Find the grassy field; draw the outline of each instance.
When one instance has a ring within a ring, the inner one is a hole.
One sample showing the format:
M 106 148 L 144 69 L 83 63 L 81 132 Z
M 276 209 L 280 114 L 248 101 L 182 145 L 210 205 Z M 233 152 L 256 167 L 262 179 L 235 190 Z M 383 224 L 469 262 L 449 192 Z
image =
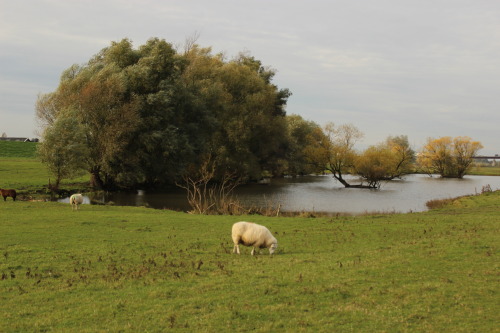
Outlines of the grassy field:
M 450 201 L 444 208 L 421 213 L 325 218 L 295 218 L 251 216 L 197 216 L 178 212 L 131 207 L 83 205 L 80 211 L 72 211 L 67 203 L 0 200 L 0 332 L 159 332 L 170 331 L 203 332 L 251 331 L 304 332 L 499 332 L 499 268 L 498 253 L 500 217 L 500 191 Z M 10 152 L 0 144 L 0 186 L 19 188 L 28 192 L 45 184 L 45 169 L 28 154 L 19 156 L 21 150 Z M 272 257 L 264 253 L 252 258 L 249 248 L 243 248 L 242 256 L 232 255 L 231 224 L 240 220 L 249 220 L 266 225 L 280 242 L 277 254 Z
M 497 251 L 499 240 L 500 191 L 459 199 L 443 209 L 423 213 L 311 219 L 219 216 L 197 216 L 181 213 L 143 208 L 83 205 L 80 211 L 71 211 L 68 204 L 18 201 L 0 202 L 0 296 L 0 332 L 161 332 L 170 330 L 216 332 L 234 331 L 331 332 L 499 332 L 499 277 Z M 253 258 L 248 247 L 241 256 L 231 254 L 230 227 L 237 220 L 251 220 L 269 227 L 279 240 L 278 253 L 272 257 L 264 253 Z
M 500 176 L 500 166 L 494 166 L 496 167 L 489 166 L 487 167 L 472 167 L 472 168 L 469 174 L 474 175 L 497 176 Z
M 41 193 L 44 194 L 51 177 L 47 169 L 36 157 L 36 147 L 37 143 L 31 142 L 18 142 L 0 141 L 0 188 L 14 188 L 18 193 L 19 199 L 23 200 L 37 195 Z M 89 178 L 88 176 L 71 179 L 64 179 L 60 187 L 69 190 L 76 188 L 85 188 Z
M 34 158 L 36 154 L 36 147 L 37 143 L 31 142 L 18 142 L 4 141 L 0 141 L 0 158 L 6 158 L 10 157 L 21 158 Z

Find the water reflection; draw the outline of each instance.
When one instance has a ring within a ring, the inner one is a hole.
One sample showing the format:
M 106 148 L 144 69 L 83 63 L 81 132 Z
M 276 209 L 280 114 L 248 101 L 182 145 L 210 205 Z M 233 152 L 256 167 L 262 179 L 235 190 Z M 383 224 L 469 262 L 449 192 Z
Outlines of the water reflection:
M 235 194 L 245 206 L 267 207 L 281 205 L 281 211 L 307 211 L 337 213 L 351 213 L 356 214 L 370 212 L 417 212 L 426 210 L 425 204 L 428 200 L 450 198 L 465 195 L 480 193 L 484 185 L 490 185 L 493 190 L 500 189 L 500 177 L 488 176 L 468 176 L 463 179 L 445 179 L 423 175 L 410 175 L 404 179 L 383 183 L 380 190 L 355 189 L 345 188 L 329 176 L 307 176 L 296 178 L 275 179 L 268 185 L 251 184 L 237 188 Z M 108 194 L 100 199 L 104 202 L 111 201 L 117 205 L 143 206 L 161 209 L 168 209 L 188 211 L 189 207 L 184 190 L 176 189 L 168 193 L 116 193 Z

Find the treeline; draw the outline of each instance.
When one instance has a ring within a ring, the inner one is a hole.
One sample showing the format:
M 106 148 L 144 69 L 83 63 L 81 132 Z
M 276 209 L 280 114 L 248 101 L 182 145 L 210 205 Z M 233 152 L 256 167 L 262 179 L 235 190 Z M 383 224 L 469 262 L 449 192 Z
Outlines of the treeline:
M 89 172 L 92 187 L 104 189 L 159 188 L 174 184 L 200 184 L 215 183 L 232 184 L 272 177 L 328 171 L 346 187 L 378 187 L 382 180 L 392 179 L 414 171 L 415 153 L 411 148 L 407 136 L 389 137 L 385 142 L 359 153 L 355 151 L 354 144 L 362 137 L 362 133 L 352 125 L 328 125 L 323 128 L 296 115 L 286 115 L 285 108 L 291 93 L 288 89 L 277 87 L 272 81 L 276 72 L 248 54 L 241 54 L 231 59 L 189 42 L 181 52 L 163 39 L 154 38 L 135 49 L 129 39 L 112 43 L 90 59 L 86 64 L 72 66 L 63 72 L 58 88 L 53 92 L 39 96 L 36 105 L 36 115 L 43 132 L 38 154 L 54 176 L 56 189 L 62 179 Z M 351 185 L 344 178 L 345 173 L 356 173 L 362 177 L 363 184 Z

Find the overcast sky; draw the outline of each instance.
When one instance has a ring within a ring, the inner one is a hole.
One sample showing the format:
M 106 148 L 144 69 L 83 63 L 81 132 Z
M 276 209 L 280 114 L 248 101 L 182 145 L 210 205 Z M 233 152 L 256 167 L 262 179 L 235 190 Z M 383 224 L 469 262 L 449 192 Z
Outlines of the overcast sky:
M 245 1 L 213 0 L 110 0 L 88 1 L 56 0 L 0 0 L 0 134 L 4 132 L 9 136 L 35 137 L 34 105 L 38 94 L 56 90 L 62 72 L 73 64 L 83 64 L 112 41 L 130 38 L 137 48 L 153 36 L 181 46 L 187 37 L 199 34 L 197 43 L 204 47 L 212 47 L 214 53 L 224 52 L 229 58 L 244 50 L 278 72 L 273 82 L 281 88 L 289 88 L 293 94 L 288 101 L 287 113 L 300 115 L 321 125 L 331 122 L 338 124 L 352 123 L 366 134 L 361 147 L 382 142 L 387 136 L 407 135 L 416 150 L 420 150 L 428 137 L 469 136 L 484 143 L 482 154 L 500 153 L 500 0 L 347 0 L 337 1 L 249 0 Z

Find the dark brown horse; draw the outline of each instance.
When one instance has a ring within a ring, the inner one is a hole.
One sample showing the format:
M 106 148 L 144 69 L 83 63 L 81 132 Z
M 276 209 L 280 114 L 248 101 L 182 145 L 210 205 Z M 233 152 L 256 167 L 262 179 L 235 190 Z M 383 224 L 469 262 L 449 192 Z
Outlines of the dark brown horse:
M 15 202 L 17 194 L 16 191 L 13 189 L 0 189 L 0 193 L 3 197 L 5 202 L 6 200 L 6 198 L 10 196 L 11 197 L 12 197 Z

